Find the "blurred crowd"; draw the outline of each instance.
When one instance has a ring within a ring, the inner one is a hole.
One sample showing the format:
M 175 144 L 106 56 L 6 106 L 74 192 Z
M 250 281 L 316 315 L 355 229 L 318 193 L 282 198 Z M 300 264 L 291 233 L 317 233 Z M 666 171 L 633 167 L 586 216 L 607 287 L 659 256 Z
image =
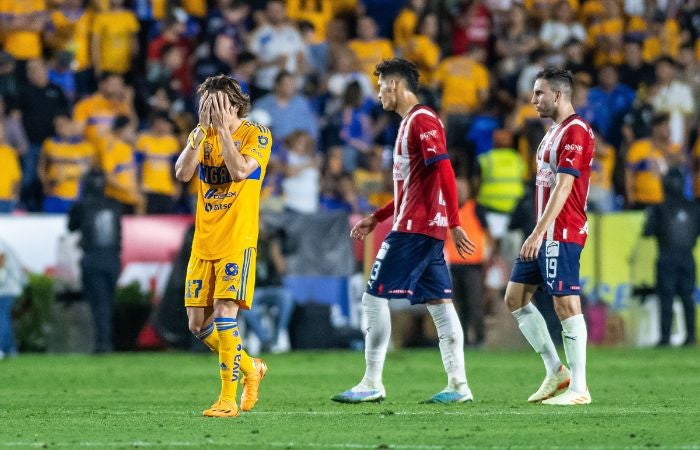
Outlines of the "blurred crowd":
M 311 213 L 323 210 L 370 211 L 392 198 L 391 155 L 399 117 L 380 110 L 373 67 L 382 60 L 398 55 L 414 61 L 420 70 L 420 100 L 438 110 L 447 129 L 448 147 L 456 170 L 480 205 L 497 216 L 511 214 L 528 190 L 537 146 L 549 123 L 538 118 L 530 102 L 534 74 L 547 65 L 565 66 L 575 74 L 575 108 L 595 129 L 598 136 L 588 208 L 602 212 L 653 205 L 663 201 L 662 175 L 676 166 L 687 176 L 686 195 L 700 197 L 700 144 L 696 144 L 700 80 L 700 0 L 250 0 L 0 0 L 0 211 L 66 213 L 81 194 L 81 179 L 94 166 L 106 175 L 106 195 L 122 204 L 127 213 L 192 213 L 195 184 L 181 185 L 173 177 L 173 163 L 196 121 L 196 86 L 209 76 L 224 73 L 236 78 L 253 99 L 250 119 L 271 127 L 275 145 L 264 189 L 263 208 Z M 503 227 L 498 220 L 489 220 L 489 227 Z

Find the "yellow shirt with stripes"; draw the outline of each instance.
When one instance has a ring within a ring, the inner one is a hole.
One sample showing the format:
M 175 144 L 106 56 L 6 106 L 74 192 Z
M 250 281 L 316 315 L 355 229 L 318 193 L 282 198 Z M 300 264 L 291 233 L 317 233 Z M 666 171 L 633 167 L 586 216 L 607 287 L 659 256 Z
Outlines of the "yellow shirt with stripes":
M 664 151 L 654 146 L 653 142 L 649 139 L 642 139 L 634 142 L 628 151 L 627 158 L 627 170 L 632 174 L 632 190 L 631 201 L 638 203 L 656 204 L 663 201 L 662 175 L 665 171 L 668 165 L 666 160 Z M 680 152 L 681 150 L 679 145 L 671 145 L 667 153 L 674 154 Z
M 38 58 L 42 56 L 42 50 L 41 33 L 32 31 L 9 31 L 4 34 L 4 50 L 16 59 L 23 60 Z M 10 17 L 10 21 L 15 18 L 20 18 L 34 22 L 47 13 L 46 4 L 45 0 L 0 0 L 0 16 Z
M 90 33 L 93 15 L 90 10 L 85 9 L 79 17 L 71 17 L 67 16 L 64 10 L 59 9 L 51 12 L 51 23 L 55 31 L 57 39 L 56 48 L 59 50 L 67 51 L 73 54 L 75 67 L 73 69 L 77 71 L 82 71 L 90 66 Z
M 487 69 L 481 64 L 467 57 L 461 56 L 453 56 L 444 59 L 438 66 L 433 75 L 433 81 L 442 86 L 442 111 L 446 113 L 469 113 L 479 106 L 479 92 L 489 88 L 489 74 Z
M 89 169 L 95 158 L 95 149 L 91 144 L 84 140 L 48 138 L 44 143 L 41 150 L 47 164 L 47 180 L 50 190 L 45 194 L 68 200 L 76 200 L 79 195 L 80 182 L 83 176 Z
M 84 134 L 87 140 L 98 146 L 99 141 L 105 137 L 110 131 L 114 118 L 119 115 L 128 115 L 131 111 L 127 102 L 119 102 L 111 101 L 107 99 L 99 93 L 97 93 L 78 102 L 75 107 L 73 112 L 74 120 L 85 127 Z
M 15 187 L 21 180 L 21 171 L 18 158 L 15 149 L 5 144 L 0 144 L 0 201 L 10 201 L 15 199 Z
M 176 194 L 176 187 L 173 175 L 173 162 L 179 153 L 180 149 L 179 143 L 175 137 L 171 135 L 159 136 L 149 133 L 143 133 L 139 137 L 136 143 L 137 158 L 141 163 L 141 184 L 144 192 L 160 194 L 172 196 Z
M 216 260 L 240 253 L 243 249 L 257 247 L 260 193 L 270 155 L 272 140 L 270 130 L 254 122 L 244 121 L 231 135 L 235 149 L 245 156 L 253 158 L 260 165 L 245 180 L 234 182 L 225 164 L 219 133 L 211 127 L 200 145 L 199 154 L 199 182 L 198 197 L 192 255 L 203 260 Z
M 112 198 L 122 203 L 134 205 L 138 204 L 138 197 L 137 170 L 134 152 L 132 146 L 125 142 L 115 138 L 111 138 L 102 142 L 100 148 L 100 161 L 103 172 L 109 176 L 112 175 L 116 178 L 116 184 L 108 183 L 105 189 L 105 196 Z
M 117 10 L 115 11 L 98 12 L 95 16 L 92 27 L 92 33 L 99 38 L 99 52 L 100 56 L 99 67 L 102 71 L 113 72 L 123 74 L 129 71 L 131 67 L 132 49 L 132 39 L 139 30 L 139 25 L 136 17 L 133 12 L 126 10 Z

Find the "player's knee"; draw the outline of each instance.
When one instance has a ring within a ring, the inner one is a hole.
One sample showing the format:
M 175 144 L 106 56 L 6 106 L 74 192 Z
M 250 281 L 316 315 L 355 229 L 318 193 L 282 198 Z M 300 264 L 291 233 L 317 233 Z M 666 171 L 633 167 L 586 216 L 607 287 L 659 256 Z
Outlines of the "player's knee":
M 510 312 L 512 312 L 522 307 L 523 306 L 521 298 L 508 291 L 507 290 L 504 297 L 504 301 Z
M 193 322 L 189 322 L 188 325 L 190 332 L 196 335 L 200 333 L 202 329 L 202 327 L 200 323 Z

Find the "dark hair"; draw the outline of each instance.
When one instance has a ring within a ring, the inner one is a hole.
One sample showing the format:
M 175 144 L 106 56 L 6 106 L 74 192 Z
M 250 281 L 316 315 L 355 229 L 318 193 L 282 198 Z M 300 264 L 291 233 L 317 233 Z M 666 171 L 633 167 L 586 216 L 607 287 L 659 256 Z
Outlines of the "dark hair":
M 112 126 L 112 130 L 113 132 L 117 132 L 124 128 L 130 124 L 130 119 L 128 116 L 124 115 L 118 115 L 114 120 Z
M 293 77 L 293 75 L 291 72 L 284 70 L 280 70 L 282 71 L 279 71 L 274 80 L 274 86 L 278 86 L 283 79 L 287 77 Z
M 119 74 L 115 72 L 111 72 L 107 71 L 102 73 L 99 77 L 98 82 L 101 83 L 112 77 L 118 77 L 123 80 L 123 77 Z
M 661 124 L 666 123 L 670 120 L 670 116 L 669 113 L 665 112 L 661 112 L 653 115 L 651 122 L 651 126 L 654 127 Z
M 239 65 L 246 64 L 250 62 L 254 62 L 256 60 L 256 56 L 252 53 L 248 51 L 244 51 L 240 53 L 239 53 L 237 57 L 237 64 Z
M 676 69 L 677 65 L 677 64 L 675 60 L 671 57 L 667 55 L 664 55 L 656 59 L 655 65 L 657 65 L 660 63 L 667 63 Z
M 381 76 L 385 77 L 390 76 L 397 76 L 405 80 L 407 87 L 412 93 L 417 94 L 418 90 L 418 84 L 419 74 L 415 64 L 403 58 L 394 58 L 390 59 L 387 59 L 376 65 L 374 73 L 375 76 Z
M 542 79 L 547 81 L 555 90 L 559 90 L 567 93 L 569 97 L 573 91 L 573 74 L 568 70 L 555 67 L 548 67 L 536 74 L 536 79 Z
M 239 108 L 237 114 L 240 119 L 246 116 L 250 109 L 250 99 L 249 95 L 244 93 L 238 81 L 231 77 L 222 74 L 206 78 L 204 82 L 198 87 L 197 93 L 200 97 L 206 92 L 214 92 L 221 91 L 226 94 L 232 106 Z

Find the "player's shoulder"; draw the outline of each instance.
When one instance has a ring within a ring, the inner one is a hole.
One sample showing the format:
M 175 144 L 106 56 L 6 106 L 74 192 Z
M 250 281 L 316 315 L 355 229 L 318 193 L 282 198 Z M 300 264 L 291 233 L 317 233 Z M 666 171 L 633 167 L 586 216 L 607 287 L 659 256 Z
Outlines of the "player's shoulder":
M 257 136 L 260 135 L 270 136 L 271 134 L 269 128 L 259 123 L 247 120 L 244 120 L 241 126 L 243 133 L 247 135 L 250 134 Z
M 431 108 L 427 106 L 419 104 L 415 106 L 409 114 L 409 120 L 411 121 L 411 125 L 419 127 L 429 126 L 434 125 L 443 125 L 437 113 Z

